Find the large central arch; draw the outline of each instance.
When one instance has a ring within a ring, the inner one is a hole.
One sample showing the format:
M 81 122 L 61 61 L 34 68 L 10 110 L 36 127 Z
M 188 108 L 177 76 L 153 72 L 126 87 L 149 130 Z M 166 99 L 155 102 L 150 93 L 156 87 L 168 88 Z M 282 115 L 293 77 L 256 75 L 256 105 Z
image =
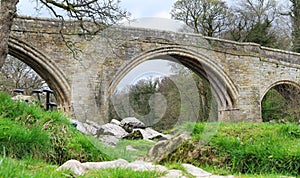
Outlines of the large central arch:
M 140 64 L 145 61 L 157 58 L 163 58 L 167 60 L 171 60 L 174 59 L 181 63 L 198 74 L 206 78 L 210 83 L 212 87 L 213 92 L 216 96 L 217 101 L 218 105 L 219 114 L 223 111 L 227 111 L 234 110 L 237 104 L 237 94 L 238 92 L 236 87 L 231 80 L 222 69 L 213 62 L 208 56 L 198 52 L 186 48 L 175 46 L 166 46 L 158 48 L 143 53 L 137 56 L 130 60 L 130 62 L 122 65 L 114 78 L 109 85 L 108 93 L 111 95 L 118 84 L 124 77 L 127 73 Z
M 58 103 L 65 111 L 69 111 L 70 103 L 70 86 L 66 79 L 65 75 L 61 71 L 53 62 L 40 52 L 35 49 L 26 43 L 11 37 L 9 40 L 9 54 L 13 56 L 21 61 L 25 63 L 29 66 L 44 79 L 51 89 L 55 90 L 55 95 Z

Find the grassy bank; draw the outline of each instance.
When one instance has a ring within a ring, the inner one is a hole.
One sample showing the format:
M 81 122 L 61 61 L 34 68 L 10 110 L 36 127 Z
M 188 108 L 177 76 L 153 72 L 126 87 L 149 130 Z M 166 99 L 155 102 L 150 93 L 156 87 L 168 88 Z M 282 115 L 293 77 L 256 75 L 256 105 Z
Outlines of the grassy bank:
M 40 107 L 19 102 L 15 102 L 11 100 L 9 95 L 0 93 L 0 155 L 13 158 L 21 159 L 26 158 L 42 160 L 48 163 L 55 164 L 61 164 L 70 159 L 76 159 L 82 161 L 97 161 L 110 160 L 109 156 L 103 153 L 93 145 L 90 139 L 73 128 L 66 116 L 62 113 L 57 111 L 49 112 L 45 111 Z
M 195 128 L 192 134 L 193 135 L 193 139 L 185 143 L 172 154 L 169 157 L 165 162 L 188 162 L 201 167 L 205 167 L 217 173 L 234 174 L 274 174 L 291 175 L 295 176 L 300 174 L 300 126 L 293 124 L 280 124 L 258 123 L 221 123 L 215 135 L 206 144 L 201 144 L 201 141 L 204 135 L 203 133 L 206 123 L 190 123 L 185 127 L 191 127 Z
M 0 93 L 0 178 L 5 177 L 67 177 L 73 174 L 67 171 L 63 172 L 54 171 L 59 165 L 70 159 L 76 159 L 82 162 L 89 161 L 102 161 L 120 158 L 126 159 L 132 161 L 141 156 L 145 155 L 147 151 L 153 144 L 141 140 L 135 141 L 122 140 L 116 148 L 106 147 L 95 138 L 86 136 L 74 129 L 65 115 L 60 112 L 46 112 L 42 108 L 34 106 L 30 106 L 24 103 L 10 101 L 10 95 Z M 190 128 L 194 128 L 192 134 L 192 139 L 181 146 L 163 162 L 171 168 L 180 168 L 180 163 L 191 163 L 213 173 L 220 174 L 230 174 L 239 175 L 242 177 L 276 177 L 277 175 L 296 176 L 300 174 L 300 126 L 291 124 L 243 123 L 222 123 L 218 126 L 214 136 L 206 143 L 201 142 L 205 136 L 204 131 L 207 126 L 206 123 L 188 123 L 183 127 Z M 94 177 L 101 174 L 104 177 L 157 177 L 161 175 L 155 172 L 134 172 L 130 170 L 116 169 L 107 169 L 109 170 L 94 171 L 88 172 L 84 177 Z M 127 145 L 129 145 L 138 150 L 126 150 Z

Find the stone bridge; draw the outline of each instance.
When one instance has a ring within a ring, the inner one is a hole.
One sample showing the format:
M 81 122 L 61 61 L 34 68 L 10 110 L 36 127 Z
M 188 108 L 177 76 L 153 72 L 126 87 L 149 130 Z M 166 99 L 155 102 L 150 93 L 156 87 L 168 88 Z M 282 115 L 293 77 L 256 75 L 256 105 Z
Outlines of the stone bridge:
M 219 120 L 230 121 L 242 121 L 257 122 L 261 121 L 261 101 L 268 90 L 279 85 L 290 85 L 298 89 L 300 82 L 300 55 L 296 53 L 263 47 L 252 43 L 241 43 L 213 38 L 204 37 L 196 34 L 189 34 L 138 28 L 120 27 L 109 28 L 89 39 L 81 33 L 75 22 L 65 22 L 63 28 L 59 21 L 47 19 L 36 19 L 24 17 L 19 17 L 15 21 L 9 44 L 9 54 L 24 62 L 34 69 L 48 84 L 54 91 L 60 107 L 74 115 L 80 120 L 87 119 L 103 123 L 108 121 L 107 114 L 109 98 L 116 86 L 129 71 L 144 61 L 159 58 L 170 60 L 175 59 L 205 78 L 210 82 L 217 100 Z M 66 45 L 68 41 L 72 41 L 71 48 L 77 48 L 76 53 L 72 52 Z M 61 28 L 64 37 L 59 33 Z

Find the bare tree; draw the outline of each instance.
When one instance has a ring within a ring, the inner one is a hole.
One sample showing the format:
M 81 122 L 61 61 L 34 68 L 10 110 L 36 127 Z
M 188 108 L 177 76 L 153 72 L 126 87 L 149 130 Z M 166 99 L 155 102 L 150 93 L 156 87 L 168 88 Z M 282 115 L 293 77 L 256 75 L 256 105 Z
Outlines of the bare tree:
M 274 47 L 273 46 L 276 42 L 276 36 L 274 31 L 272 31 L 272 26 L 275 20 L 279 17 L 280 13 L 279 14 L 278 4 L 276 0 L 242 0 L 231 8 L 230 23 L 230 35 L 229 39 L 237 41 L 248 42 L 253 42 L 266 46 Z
M 179 0 L 175 2 L 175 3 L 171 12 L 172 18 L 178 20 L 183 21 L 185 24 L 193 29 L 195 33 L 200 33 L 205 36 L 218 36 L 221 32 L 225 30 L 227 25 L 227 10 L 228 8 L 225 2 L 221 0 Z
M 78 20 L 82 29 L 83 33 L 95 34 L 96 33 L 105 26 L 112 24 L 119 20 L 127 15 L 126 11 L 123 11 L 119 6 L 119 0 L 35 0 L 45 6 L 53 13 L 55 17 L 60 18 L 63 23 L 64 18 L 63 15 L 58 13 L 57 9 L 63 10 L 65 12 L 73 19 Z M 0 67 L 2 67 L 8 53 L 8 41 L 12 25 L 13 25 L 13 20 L 17 15 L 17 11 L 16 6 L 20 0 L 0 0 Z M 91 24 L 93 25 L 93 28 L 90 28 Z
M 2 68 L 1 67 L 0 80 L 0 89 L 3 91 L 8 91 L 8 92 L 14 89 L 25 89 L 25 91 L 28 95 L 34 89 L 41 89 L 41 88 L 46 86 L 47 85 L 43 79 L 31 68 L 27 65 L 21 61 L 17 59 L 12 56 L 8 55 L 8 56 Z

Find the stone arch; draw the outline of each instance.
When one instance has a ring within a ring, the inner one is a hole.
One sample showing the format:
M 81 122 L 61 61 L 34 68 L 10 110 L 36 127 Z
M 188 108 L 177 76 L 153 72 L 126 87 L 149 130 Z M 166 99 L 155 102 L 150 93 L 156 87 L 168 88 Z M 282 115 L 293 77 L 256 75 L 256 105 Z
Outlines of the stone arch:
M 58 104 L 66 111 L 70 111 L 70 87 L 65 75 L 63 73 L 52 61 L 40 52 L 24 42 L 14 38 L 9 38 L 9 54 L 15 57 L 25 63 L 29 66 L 44 79 L 51 89 L 55 90 L 55 94 Z
M 272 89 L 276 90 L 285 100 L 285 106 L 284 108 L 291 111 L 295 114 L 295 116 L 299 117 L 300 115 L 299 108 L 300 110 L 300 85 L 297 83 L 293 81 L 285 80 L 281 80 L 273 83 L 265 89 L 262 96 L 260 100 L 261 105 L 265 97 L 268 91 L 269 91 Z M 261 106 L 261 112 L 263 112 L 263 108 Z
M 140 64 L 145 61 L 153 59 L 162 58 L 168 60 L 176 59 L 177 60 L 184 65 L 198 74 L 205 77 L 209 81 L 211 85 L 217 101 L 218 105 L 219 115 L 224 113 L 227 111 L 235 110 L 237 105 L 238 91 L 236 87 L 231 80 L 227 74 L 206 55 L 189 49 L 177 46 L 166 46 L 148 51 L 146 51 L 130 60 L 130 62 L 122 65 L 118 71 L 116 75 L 109 85 L 108 92 L 110 96 L 118 84 L 124 77 L 127 73 Z
M 261 96 L 260 101 L 261 102 L 268 91 L 273 88 L 280 85 L 289 85 L 295 87 L 296 90 L 297 88 L 300 92 L 300 85 L 297 83 L 293 81 L 285 80 L 279 80 L 281 81 L 277 81 L 273 83 L 264 90 Z

